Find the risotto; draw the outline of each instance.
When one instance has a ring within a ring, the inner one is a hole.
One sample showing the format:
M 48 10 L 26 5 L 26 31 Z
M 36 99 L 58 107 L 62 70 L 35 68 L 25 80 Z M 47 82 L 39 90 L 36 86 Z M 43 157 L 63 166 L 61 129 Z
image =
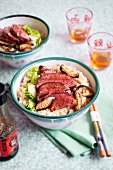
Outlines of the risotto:
M 94 94 L 89 81 L 80 70 L 79 70 L 74 67 L 61 64 L 51 68 L 48 68 L 42 65 L 29 69 L 23 77 L 20 86 L 19 90 L 17 91 L 17 95 L 19 103 L 23 105 L 26 108 L 33 112 L 44 115 L 49 116 L 57 116 L 69 114 L 78 110 L 79 110 L 88 104 L 92 98 Z

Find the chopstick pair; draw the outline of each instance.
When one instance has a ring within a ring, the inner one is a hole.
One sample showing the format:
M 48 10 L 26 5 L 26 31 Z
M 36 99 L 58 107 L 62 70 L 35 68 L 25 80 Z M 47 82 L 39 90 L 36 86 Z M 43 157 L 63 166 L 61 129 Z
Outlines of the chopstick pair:
M 95 136 L 98 146 L 99 150 L 99 153 L 101 158 L 105 157 L 105 155 L 108 157 L 112 156 L 111 155 L 111 153 L 110 153 L 106 138 L 102 127 L 100 118 L 99 113 L 97 110 L 96 105 L 94 104 L 92 104 L 90 108 L 90 113 L 93 125 Z

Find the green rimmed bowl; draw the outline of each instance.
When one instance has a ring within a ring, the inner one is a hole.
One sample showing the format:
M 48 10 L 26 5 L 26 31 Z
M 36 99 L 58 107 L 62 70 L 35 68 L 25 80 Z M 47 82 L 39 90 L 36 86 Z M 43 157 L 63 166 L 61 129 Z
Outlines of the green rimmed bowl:
M 6 52 L 0 51 L 0 60 L 4 63 L 10 66 L 11 67 L 16 68 L 20 68 L 29 63 L 33 61 L 38 59 L 39 57 L 39 52 L 45 45 L 49 39 L 50 33 L 50 29 L 47 23 L 43 20 L 42 19 L 35 16 L 22 14 L 17 14 L 19 15 L 13 15 L 7 16 L 3 18 L 0 19 L 0 28 L 2 28 L 2 29 L 6 27 L 11 26 L 14 24 L 18 24 L 22 25 L 26 24 L 30 26 L 33 29 L 37 30 L 43 34 L 44 38 L 45 39 L 41 45 L 31 50 L 24 52 L 17 52 L 19 53 L 13 52 Z
M 89 108 L 94 101 L 95 101 L 99 94 L 100 88 L 99 82 L 97 77 L 93 70 L 91 69 L 86 65 L 79 61 L 73 59 L 62 57 L 49 57 L 51 58 L 46 58 L 40 59 L 26 65 L 17 72 L 13 78 L 11 84 L 11 94 L 15 102 L 28 118 L 38 125 L 45 128 L 52 129 L 61 129 L 67 127 L 72 124 L 79 120 L 82 116 L 86 114 L 89 109 Z M 34 113 L 28 110 L 19 103 L 17 97 L 17 91 L 19 88 L 22 78 L 27 71 L 32 67 L 42 65 L 52 67 L 50 66 L 55 66 L 58 64 L 71 65 L 76 67 L 78 69 L 83 72 L 83 73 L 88 79 L 90 83 L 92 88 L 95 93 L 91 101 L 84 107 L 78 111 L 74 112 L 73 113 L 61 116 L 47 116 Z

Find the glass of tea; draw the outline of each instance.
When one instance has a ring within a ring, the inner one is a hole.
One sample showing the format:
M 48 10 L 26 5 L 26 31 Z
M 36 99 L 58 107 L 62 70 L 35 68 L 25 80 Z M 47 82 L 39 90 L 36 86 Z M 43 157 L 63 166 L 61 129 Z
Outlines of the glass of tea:
M 106 68 L 110 65 L 111 62 L 113 57 L 113 35 L 110 34 L 105 32 L 99 32 L 95 33 L 91 35 L 87 38 L 87 42 L 89 50 L 90 59 L 91 63 L 93 69 L 98 70 L 102 70 Z
M 91 24 L 93 16 L 92 10 L 91 12 L 89 9 L 81 7 L 76 7 L 74 8 L 73 8 L 67 11 L 66 14 L 67 24 L 69 32 L 70 40 L 73 43 L 80 43 L 84 42 L 87 38 L 89 34 L 91 28 Z

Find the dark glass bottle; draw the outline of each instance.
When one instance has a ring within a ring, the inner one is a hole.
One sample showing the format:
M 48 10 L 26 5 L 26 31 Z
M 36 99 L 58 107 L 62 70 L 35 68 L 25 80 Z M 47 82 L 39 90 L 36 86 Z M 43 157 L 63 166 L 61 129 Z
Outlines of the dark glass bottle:
M 7 92 L 6 88 L 4 84 L 0 83 L 0 161 L 4 161 L 8 160 L 12 158 L 17 154 L 19 146 L 18 143 L 17 135 L 16 124 L 14 117 L 10 114 L 7 108 Z

